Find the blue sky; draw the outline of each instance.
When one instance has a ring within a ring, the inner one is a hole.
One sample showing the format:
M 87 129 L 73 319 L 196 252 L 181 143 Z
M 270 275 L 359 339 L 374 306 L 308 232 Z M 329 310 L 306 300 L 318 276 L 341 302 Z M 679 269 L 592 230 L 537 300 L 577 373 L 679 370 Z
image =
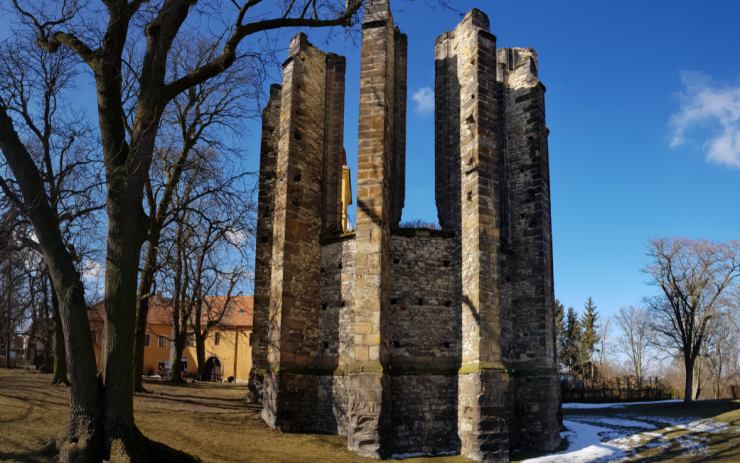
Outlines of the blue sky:
M 640 269 L 646 264 L 647 239 L 657 236 L 683 236 L 719 240 L 740 239 L 740 59 L 740 30 L 735 22 L 740 15 L 740 1 L 631 1 L 609 2 L 579 1 L 477 1 L 451 1 L 455 9 L 465 12 L 476 6 L 488 14 L 499 46 L 533 47 L 539 52 L 540 78 L 546 86 L 547 123 L 550 129 L 550 161 L 556 298 L 580 310 L 588 295 L 608 315 L 655 292 Z M 423 6 L 428 2 L 397 2 L 393 4 L 396 23 L 409 36 L 407 158 L 407 195 L 403 218 L 436 221 L 434 198 L 434 115 L 422 106 L 434 92 L 434 40 L 440 34 L 455 27 L 460 18 L 456 12 Z M 322 34 L 310 34 L 316 44 L 348 56 L 345 144 L 352 167 L 356 161 L 358 47 L 322 42 Z M 714 140 L 729 139 L 736 143 L 713 156 L 724 163 L 707 160 Z
M 590 295 L 604 313 L 611 313 L 654 292 L 640 271 L 645 264 L 646 239 L 655 236 L 684 236 L 723 240 L 740 238 L 740 31 L 740 1 L 644 1 L 597 2 L 592 0 L 452 1 L 452 6 L 463 12 L 475 7 L 487 12 L 500 47 L 521 46 L 538 49 L 541 79 L 547 88 L 547 120 L 550 131 L 550 157 L 556 298 L 579 309 Z M 430 6 L 434 0 L 393 2 L 395 22 L 409 35 L 407 157 L 407 195 L 403 218 L 436 221 L 434 198 L 434 113 L 419 105 L 434 87 L 434 42 L 437 35 L 453 28 L 461 18 L 456 12 Z M 345 144 L 354 176 L 356 164 L 359 56 L 359 35 L 347 40 L 345 34 L 308 31 L 310 39 L 318 46 L 347 56 Z M 260 121 L 252 121 L 240 141 L 249 169 L 257 169 Z M 286 45 L 293 31 L 281 33 L 277 41 Z M 7 19 L 0 18 L 0 38 L 6 35 Z M 273 82 L 279 81 L 279 68 L 272 69 Z

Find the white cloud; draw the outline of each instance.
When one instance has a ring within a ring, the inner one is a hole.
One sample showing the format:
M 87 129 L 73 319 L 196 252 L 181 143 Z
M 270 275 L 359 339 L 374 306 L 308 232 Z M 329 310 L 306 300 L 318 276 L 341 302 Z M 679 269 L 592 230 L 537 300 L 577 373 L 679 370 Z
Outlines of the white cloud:
M 246 240 L 248 235 L 246 230 L 238 229 L 231 230 L 227 230 L 225 234 L 226 238 L 232 245 L 236 246 L 240 246 L 244 244 Z
M 434 110 L 434 94 L 433 90 L 429 87 L 422 87 L 415 91 L 412 97 L 413 101 L 417 104 L 415 109 L 417 113 L 424 115 L 432 113 Z
M 687 131 L 692 128 L 699 127 L 708 127 L 712 129 L 705 137 L 703 144 L 707 160 L 714 163 L 740 168 L 740 85 L 733 86 L 716 83 L 706 74 L 699 72 L 681 72 L 681 80 L 684 88 L 680 94 L 681 106 L 679 110 L 671 116 L 670 125 L 672 131 L 670 143 L 671 147 L 681 146 L 687 142 Z

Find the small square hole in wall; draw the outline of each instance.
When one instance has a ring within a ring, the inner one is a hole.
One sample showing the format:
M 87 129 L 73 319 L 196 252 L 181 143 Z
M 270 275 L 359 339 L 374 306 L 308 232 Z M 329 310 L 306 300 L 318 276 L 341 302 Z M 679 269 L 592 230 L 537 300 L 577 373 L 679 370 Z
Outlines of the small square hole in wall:
M 329 347 L 329 342 L 325 342 L 327 341 L 323 342 L 323 346 L 325 350 L 326 348 L 328 351 Z
M 328 304 L 327 303 L 323 303 L 322 305 L 321 303 L 321 309 L 323 310 L 327 310 L 328 306 Z
M 445 341 L 443 344 L 444 348 L 450 348 L 451 344 L 449 341 Z
M 292 201 L 292 205 L 297 207 L 300 206 L 300 200 L 296 198 L 295 197 Z
M 269 237 L 267 236 L 262 236 L 261 238 L 261 242 L 264 243 L 268 243 L 269 239 Z
M 467 201 L 472 201 L 472 196 L 473 198 L 472 190 L 471 192 L 467 192 Z
M 393 347 L 396 348 L 400 348 L 400 342 L 398 341 L 393 341 Z
M 398 303 L 398 298 L 390 298 L 390 301 L 391 305 L 397 305 Z
M 445 305 L 446 307 L 450 307 L 452 304 L 451 300 L 447 300 L 446 302 L 445 300 Z
M 325 267 L 322 266 L 320 269 L 320 272 L 323 273 L 325 272 Z
M 294 133 L 294 138 L 297 140 L 301 140 L 302 138 L 302 134 L 299 130 L 295 130 Z
M 346 302 L 347 301 L 343 300 L 341 302 L 341 307 L 346 307 Z
M 342 269 L 343 267 L 342 263 L 340 262 L 338 265 L 338 269 Z
M 393 263 L 396 264 L 397 264 L 401 261 L 400 260 L 398 257 L 394 257 L 393 259 Z
M 418 298 L 417 303 L 419 305 L 423 305 L 424 303 L 424 299 L 422 298 Z
M 443 266 L 445 267 L 449 267 L 451 263 L 449 260 L 444 260 L 443 262 Z
M 300 173 L 296 173 L 298 174 L 295 174 L 293 179 L 295 183 L 296 182 L 300 182 L 302 178 Z

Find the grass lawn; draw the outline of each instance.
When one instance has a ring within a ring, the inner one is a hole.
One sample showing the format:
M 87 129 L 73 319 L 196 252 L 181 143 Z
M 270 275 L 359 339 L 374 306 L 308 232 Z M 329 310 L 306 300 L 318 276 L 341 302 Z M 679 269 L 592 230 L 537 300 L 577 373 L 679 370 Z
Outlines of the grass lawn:
M 150 394 L 136 394 L 135 407 L 137 423 L 145 435 L 155 440 L 197 456 L 205 462 L 239 462 L 276 463 L 371 462 L 346 450 L 346 439 L 340 436 L 299 434 L 284 434 L 271 430 L 260 420 L 258 409 L 245 405 L 245 385 L 199 384 L 175 386 L 159 383 L 147 383 Z M 627 461 L 642 462 L 666 461 L 685 462 L 740 462 L 740 401 L 702 401 L 686 407 L 682 404 L 632 406 L 618 409 L 564 410 L 565 419 L 598 423 L 606 419 L 627 420 L 632 418 L 653 423 L 661 436 L 659 443 L 653 435 L 643 436 L 640 429 L 631 430 L 620 429 L 622 436 L 635 434 L 638 440 Z M 49 385 L 52 376 L 30 371 L 0 369 L 0 461 L 49 462 L 48 448 L 44 453 L 45 446 L 64 426 L 67 410 L 67 388 Z M 720 431 L 685 430 L 675 426 L 687 417 L 699 419 L 709 418 L 725 424 Z M 409 463 L 461 463 L 469 460 L 457 456 L 408 459 Z M 569 461 L 564 454 L 558 461 Z M 691 445 L 699 442 L 701 448 Z
M 185 451 L 200 458 L 205 462 L 307 463 L 342 462 L 370 462 L 374 460 L 359 457 L 346 449 L 346 439 L 340 436 L 305 434 L 282 434 L 267 427 L 259 417 L 259 410 L 245 404 L 246 387 L 242 385 L 208 383 L 176 386 L 153 382 L 144 384 L 150 394 L 135 394 L 135 410 L 137 424 L 144 434 L 173 448 Z M 0 461 L 37 462 L 49 462 L 49 456 L 44 454 L 43 448 L 63 427 L 66 419 L 68 398 L 66 388 L 50 385 L 51 375 L 21 370 L 0 369 Z M 468 461 L 460 457 L 411 458 L 408 462 L 460 463 Z

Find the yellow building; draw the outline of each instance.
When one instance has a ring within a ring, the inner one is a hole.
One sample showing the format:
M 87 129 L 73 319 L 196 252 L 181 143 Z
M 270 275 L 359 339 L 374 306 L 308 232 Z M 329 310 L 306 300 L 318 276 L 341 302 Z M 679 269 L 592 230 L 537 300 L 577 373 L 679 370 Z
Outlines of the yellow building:
M 205 345 L 206 373 L 206 380 L 227 380 L 232 379 L 238 382 L 246 382 L 252 365 L 250 338 L 252 330 L 253 300 L 252 296 L 233 296 L 219 323 L 210 329 Z M 173 310 L 168 299 L 155 295 L 150 302 L 145 342 L 143 371 L 145 375 L 163 374 L 169 371 L 174 354 L 172 319 Z M 96 361 L 100 364 L 104 323 L 102 302 L 90 309 L 89 316 L 95 347 Z M 196 377 L 198 369 L 196 348 L 193 335 L 191 330 L 186 347 L 180 360 L 186 375 Z M 211 313 L 220 313 L 223 309 L 225 297 L 208 297 L 205 303 L 211 307 Z
M 341 196 L 342 210 L 342 216 L 341 218 L 343 231 L 349 231 L 348 226 L 348 209 L 352 202 L 351 180 L 350 169 L 346 164 L 346 154 L 343 148 L 342 153 L 342 161 L 343 165 L 342 170 Z

